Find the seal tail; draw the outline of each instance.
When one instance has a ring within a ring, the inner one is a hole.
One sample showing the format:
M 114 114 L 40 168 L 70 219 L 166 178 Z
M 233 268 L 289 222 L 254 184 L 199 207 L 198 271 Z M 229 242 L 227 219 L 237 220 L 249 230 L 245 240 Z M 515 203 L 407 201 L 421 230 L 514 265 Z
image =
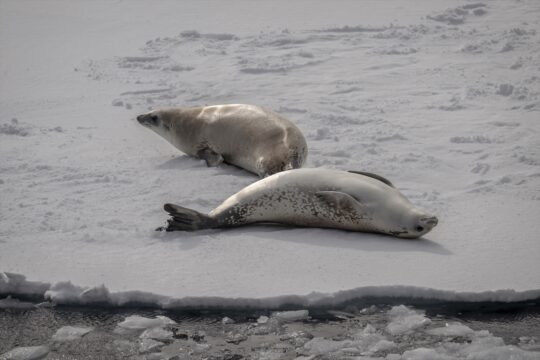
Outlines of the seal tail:
M 164 210 L 168 212 L 171 216 L 171 218 L 167 220 L 168 224 L 166 228 L 159 228 L 156 230 L 175 231 L 193 231 L 203 229 L 213 228 L 217 225 L 216 221 L 207 215 L 203 214 L 191 209 L 168 203 L 164 205 Z

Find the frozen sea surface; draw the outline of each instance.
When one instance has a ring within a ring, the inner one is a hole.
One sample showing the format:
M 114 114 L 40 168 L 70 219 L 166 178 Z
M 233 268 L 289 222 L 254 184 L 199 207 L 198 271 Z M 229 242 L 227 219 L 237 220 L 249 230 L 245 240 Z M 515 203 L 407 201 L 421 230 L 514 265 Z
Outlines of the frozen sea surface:
M 118 309 L 69 307 L 0 310 L 0 359 L 50 359 L 65 358 L 88 359 L 284 359 L 384 359 L 388 360 L 423 359 L 540 359 L 540 314 L 538 305 L 522 303 L 520 307 L 496 306 L 485 304 L 472 307 L 462 305 L 417 307 L 400 305 L 374 305 L 362 306 L 350 305 L 342 310 L 298 310 L 274 312 L 265 310 L 254 311 L 202 312 L 171 312 L 131 308 Z
M 123 305 L 137 303 L 159 307 L 278 307 L 285 303 L 301 307 L 333 305 L 362 297 L 398 297 L 452 301 L 523 301 L 540 296 L 540 221 L 540 4 L 536 0 L 454 1 L 364 1 L 226 2 L 201 1 L 170 3 L 126 2 L 0 1 L 0 267 L 0 294 L 46 299 L 55 303 Z M 170 201 L 205 212 L 257 178 L 241 170 L 227 166 L 207 168 L 203 161 L 187 157 L 133 121 L 138 113 L 164 106 L 190 106 L 219 103 L 253 103 L 273 109 L 294 121 L 305 134 L 311 147 L 307 166 L 370 171 L 387 177 L 415 203 L 438 216 L 441 224 L 423 240 L 407 241 L 383 236 L 330 230 L 259 226 L 231 230 L 165 234 L 153 232 L 166 218 L 161 205 Z

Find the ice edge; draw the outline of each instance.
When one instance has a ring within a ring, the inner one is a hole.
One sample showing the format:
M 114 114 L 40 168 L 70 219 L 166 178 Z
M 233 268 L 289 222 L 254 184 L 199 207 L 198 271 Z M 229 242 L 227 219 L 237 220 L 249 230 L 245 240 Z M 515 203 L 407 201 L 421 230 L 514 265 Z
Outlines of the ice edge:
M 407 300 L 412 303 L 436 303 L 440 302 L 461 303 L 475 303 L 488 302 L 511 303 L 540 300 L 540 289 L 521 291 L 510 289 L 476 292 L 463 292 L 402 285 L 388 286 L 367 286 L 330 293 L 314 292 L 304 295 L 285 295 L 262 298 L 243 298 L 203 296 L 198 297 L 190 296 L 178 298 L 141 291 L 110 292 L 105 285 L 94 287 L 84 287 L 75 285 L 68 281 L 51 284 L 42 282 L 28 281 L 24 275 L 5 272 L 0 272 L 0 297 L 11 296 L 46 300 L 61 305 L 93 305 L 117 307 L 130 306 L 141 306 L 166 309 L 184 309 L 189 308 L 202 309 L 206 308 L 219 309 L 238 309 L 242 308 L 269 309 L 276 309 L 286 307 L 321 308 L 330 308 L 337 307 L 353 301 L 364 301 L 385 299 L 390 302 L 392 299 Z

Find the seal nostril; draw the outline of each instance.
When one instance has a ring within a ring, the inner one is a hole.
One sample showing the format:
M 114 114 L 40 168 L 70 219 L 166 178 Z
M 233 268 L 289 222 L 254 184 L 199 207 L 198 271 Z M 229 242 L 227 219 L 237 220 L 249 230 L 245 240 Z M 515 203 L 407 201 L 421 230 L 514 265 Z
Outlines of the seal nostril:
M 421 226 L 417 226 L 416 229 L 416 231 L 421 232 L 425 229 Z

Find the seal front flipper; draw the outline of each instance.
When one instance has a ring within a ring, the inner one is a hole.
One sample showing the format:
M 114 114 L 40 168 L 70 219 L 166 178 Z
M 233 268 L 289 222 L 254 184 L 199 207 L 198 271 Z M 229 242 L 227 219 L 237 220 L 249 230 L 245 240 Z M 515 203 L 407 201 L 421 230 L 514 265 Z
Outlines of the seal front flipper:
M 333 207 L 342 211 L 347 211 L 349 212 L 354 210 L 361 211 L 364 207 L 359 201 L 350 195 L 342 192 L 336 191 L 320 191 L 316 192 L 317 197 L 318 197 L 332 207 Z
M 215 220 L 207 215 L 197 212 L 197 211 L 172 204 L 165 204 L 163 209 L 171 215 L 171 218 L 167 220 L 168 226 L 163 230 L 168 231 L 192 231 L 216 227 L 217 223 Z
M 352 170 L 348 170 L 349 173 L 351 173 L 363 175 L 380 181 L 389 186 L 393 188 L 395 188 L 395 186 L 387 179 L 379 175 L 372 173 L 368 172 L 356 171 Z
M 216 152 L 209 148 L 205 148 L 198 151 L 197 154 L 198 157 L 205 160 L 208 167 L 212 167 L 216 166 L 220 164 L 224 161 L 224 159 L 221 154 L 216 153 Z

